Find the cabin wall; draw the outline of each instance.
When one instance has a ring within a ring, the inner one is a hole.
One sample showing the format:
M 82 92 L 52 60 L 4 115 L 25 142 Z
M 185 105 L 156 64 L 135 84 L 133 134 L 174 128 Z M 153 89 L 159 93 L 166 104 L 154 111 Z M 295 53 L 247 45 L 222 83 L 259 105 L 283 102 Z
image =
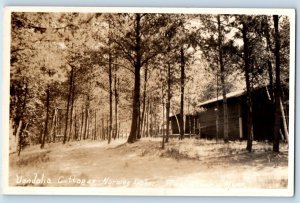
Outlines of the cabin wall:
M 253 120 L 253 128 L 254 140 L 273 140 L 274 113 L 271 102 L 269 99 L 265 89 L 263 87 L 262 89 L 256 90 L 253 94 L 252 100 L 253 104 Z M 243 95 L 237 98 L 228 99 L 229 128 L 229 140 L 243 139 L 247 139 L 247 122 L 247 114 L 246 95 Z M 201 137 L 212 138 L 216 138 L 216 114 L 215 110 L 216 106 L 216 103 L 213 103 L 213 105 L 207 106 L 206 111 L 200 114 L 200 123 L 202 122 L 202 131 Z M 219 104 L 219 138 L 223 138 L 223 113 L 222 100 Z M 209 126 L 205 129 L 203 129 L 205 126 Z
M 198 112 L 196 116 L 188 115 L 186 116 L 185 133 L 189 133 L 191 128 L 192 134 L 197 134 L 200 138 L 215 139 L 223 139 L 224 132 L 223 117 L 223 102 L 219 100 L 218 105 L 216 102 L 204 105 L 202 110 L 204 111 Z M 253 92 L 252 103 L 253 101 L 253 128 L 254 140 L 273 140 L 274 113 L 273 107 L 264 87 Z M 248 132 L 247 131 L 247 114 L 246 95 L 242 95 L 238 97 L 229 98 L 227 103 L 228 107 L 229 127 L 229 140 L 234 140 L 241 139 L 246 140 Z M 179 134 L 178 125 L 174 115 L 171 119 L 172 134 Z M 189 118 L 192 120 L 190 128 Z M 194 121 L 198 124 L 194 128 Z M 288 105 L 283 107 L 288 110 Z M 180 118 L 179 113 L 176 117 Z M 283 126 L 281 126 L 283 134 Z
M 216 103 L 213 104 L 215 105 L 210 105 L 206 107 L 204 111 L 199 113 L 198 115 L 199 117 L 200 135 L 201 138 L 214 139 L 216 138 L 223 139 L 224 132 L 224 128 L 223 121 L 224 123 L 223 103 L 219 101 L 218 105 L 218 109 Z M 240 130 L 239 125 L 240 109 L 238 100 L 228 100 L 227 109 L 228 107 L 228 118 L 229 126 L 228 138 L 231 140 L 235 140 L 240 138 Z M 217 117 L 218 114 L 218 119 Z

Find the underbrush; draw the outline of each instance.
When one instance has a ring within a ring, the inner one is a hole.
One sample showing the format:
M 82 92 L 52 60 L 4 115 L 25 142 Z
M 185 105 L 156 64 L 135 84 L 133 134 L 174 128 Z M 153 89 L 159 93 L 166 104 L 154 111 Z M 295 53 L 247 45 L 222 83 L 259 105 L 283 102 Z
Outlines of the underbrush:
M 35 154 L 31 154 L 26 156 L 21 157 L 16 163 L 18 167 L 32 166 L 39 166 L 40 164 L 48 162 L 50 159 L 49 153 L 52 151 L 49 150 Z
M 173 158 L 177 160 L 181 160 L 186 159 L 184 160 L 191 159 L 199 159 L 199 156 L 197 154 L 193 154 L 189 153 L 186 151 L 180 151 L 179 149 L 173 148 L 167 148 L 167 149 L 163 151 L 160 155 L 160 157 L 164 157 Z
M 187 159 L 192 160 L 201 160 L 209 158 L 214 158 L 231 157 L 235 156 L 244 155 L 252 156 L 253 154 L 262 153 L 272 154 L 272 143 L 266 142 L 253 142 L 253 148 L 252 153 L 248 153 L 246 149 L 246 141 L 232 141 L 225 143 L 221 140 L 217 142 L 215 140 L 195 139 L 183 139 L 185 140 L 170 139 L 168 143 L 165 144 L 165 149 L 161 149 L 161 144 L 160 140 L 156 138 L 157 139 L 151 139 L 151 141 L 146 140 L 136 144 L 133 148 L 140 151 L 139 155 L 143 157 L 148 155 L 153 156 L 158 156 L 162 157 L 173 158 L 177 160 Z M 278 156 L 282 155 L 287 155 L 288 147 L 286 143 L 281 143 L 280 148 L 280 152 Z M 147 143 L 144 148 L 144 143 Z M 151 142 L 150 146 L 148 142 Z

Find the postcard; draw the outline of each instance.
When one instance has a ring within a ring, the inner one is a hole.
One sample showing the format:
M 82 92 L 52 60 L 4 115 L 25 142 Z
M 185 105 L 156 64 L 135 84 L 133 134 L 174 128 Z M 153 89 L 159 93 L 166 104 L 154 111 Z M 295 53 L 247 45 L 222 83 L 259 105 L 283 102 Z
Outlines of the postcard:
M 4 19 L 3 110 L 3 184 L 4 194 L 109 195 L 224 196 L 294 196 L 295 57 L 295 9 L 168 8 L 88 7 L 6 7 Z

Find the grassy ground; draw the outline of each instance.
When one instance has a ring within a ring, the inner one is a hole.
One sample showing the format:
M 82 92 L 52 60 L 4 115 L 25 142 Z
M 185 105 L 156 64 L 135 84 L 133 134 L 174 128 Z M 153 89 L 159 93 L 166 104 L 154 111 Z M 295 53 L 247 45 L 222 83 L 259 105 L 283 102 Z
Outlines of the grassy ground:
M 125 139 L 114 140 L 109 146 L 106 142 L 98 141 L 68 142 L 64 147 L 61 143 L 49 144 L 43 149 L 39 149 L 39 146 L 33 146 L 25 149 L 19 158 L 16 154 L 10 154 L 10 164 L 9 179 L 10 185 L 51 186 L 86 186 L 109 187 L 163 187 L 190 188 L 283 188 L 287 187 L 288 175 L 288 150 L 285 144 L 281 144 L 281 152 L 277 154 L 272 152 L 272 146 L 267 143 L 253 143 L 254 153 L 249 153 L 245 150 L 246 142 L 233 142 L 226 144 L 205 140 L 187 139 L 180 141 L 172 138 L 163 151 L 161 147 L 161 139 L 143 139 L 133 144 L 127 144 Z

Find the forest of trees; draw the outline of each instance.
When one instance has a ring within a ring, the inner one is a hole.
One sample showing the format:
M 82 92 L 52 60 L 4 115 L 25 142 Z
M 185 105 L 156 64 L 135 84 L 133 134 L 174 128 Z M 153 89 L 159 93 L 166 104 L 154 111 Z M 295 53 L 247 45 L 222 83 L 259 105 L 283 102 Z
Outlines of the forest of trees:
M 162 134 L 162 147 L 169 141 L 170 133 L 169 116 L 179 114 L 178 121 L 180 132 L 179 139 L 184 139 L 184 115 L 197 112 L 197 103 L 216 97 L 219 93 L 223 97 L 224 142 L 228 142 L 228 118 L 226 93 L 243 88 L 247 91 L 247 138 L 247 151 L 252 152 L 253 131 L 252 120 L 252 102 L 251 91 L 256 87 L 268 85 L 271 89 L 270 94 L 274 110 L 273 151 L 279 151 L 281 109 L 283 94 L 282 87 L 289 87 L 289 51 L 290 29 L 289 20 L 287 16 L 247 15 L 206 15 L 127 13 L 104 14 L 100 13 L 28 13 L 18 12 L 11 15 L 11 31 L 10 118 L 13 134 L 17 140 L 17 148 L 18 154 L 28 144 L 40 144 L 41 148 L 45 148 L 45 143 L 54 142 L 66 143 L 71 141 L 90 140 L 105 140 L 109 143 L 118 138 L 126 136 L 128 143 L 133 143 L 142 138 Z

